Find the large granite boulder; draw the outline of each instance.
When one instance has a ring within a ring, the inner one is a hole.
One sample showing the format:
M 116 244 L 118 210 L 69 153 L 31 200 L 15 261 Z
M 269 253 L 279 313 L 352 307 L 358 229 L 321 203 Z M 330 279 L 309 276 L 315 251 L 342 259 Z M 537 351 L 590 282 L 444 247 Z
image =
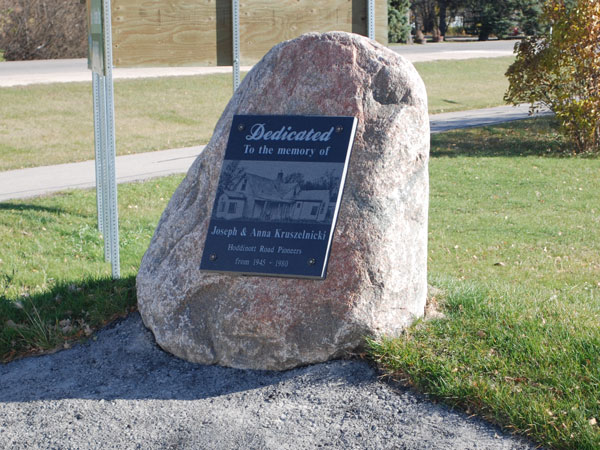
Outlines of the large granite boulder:
M 412 64 L 387 48 L 359 35 L 334 32 L 322 34 L 311 33 L 275 46 L 246 77 L 219 119 L 210 143 L 193 164 L 163 214 L 137 276 L 138 305 L 144 322 L 153 332 L 159 345 L 171 353 L 194 362 L 244 368 L 280 370 L 340 357 L 361 347 L 366 336 L 395 335 L 423 313 L 426 300 L 426 263 L 428 187 L 429 126 L 425 86 Z M 232 118 L 236 114 L 280 114 L 357 116 L 358 126 L 346 184 L 330 256 L 327 279 L 320 281 L 204 273 L 199 270 L 200 262 Z

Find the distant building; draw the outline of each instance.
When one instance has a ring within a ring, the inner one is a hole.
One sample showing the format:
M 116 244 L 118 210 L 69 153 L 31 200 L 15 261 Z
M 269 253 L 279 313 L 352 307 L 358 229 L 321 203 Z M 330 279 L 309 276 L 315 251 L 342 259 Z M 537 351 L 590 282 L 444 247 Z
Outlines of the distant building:
M 313 221 L 324 222 L 330 209 L 330 190 L 302 190 L 298 183 L 283 183 L 283 173 L 279 172 L 276 179 L 272 179 L 249 173 L 244 173 L 234 184 L 232 190 L 227 190 L 218 198 L 216 217 L 220 219 L 235 219 L 244 218 L 262 221 Z

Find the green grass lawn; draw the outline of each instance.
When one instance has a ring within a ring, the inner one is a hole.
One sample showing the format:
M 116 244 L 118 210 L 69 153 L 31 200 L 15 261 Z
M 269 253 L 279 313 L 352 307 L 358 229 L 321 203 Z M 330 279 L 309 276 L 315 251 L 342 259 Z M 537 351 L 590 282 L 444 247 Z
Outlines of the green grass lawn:
M 0 203 L 0 318 L 0 359 L 5 361 L 19 355 L 60 347 L 64 342 L 87 334 L 119 315 L 123 315 L 136 306 L 135 278 L 142 256 L 148 245 L 162 211 L 183 175 L 179 175 L 146 182 L 126 184 L 119 187 L 119 219 L 122 280 L 110 281 L 110 264 L 104 261 L 102 237 L 97 230 L 95 190 L 76 190 L 53 196 Z
M 548 447 L 591 449 L 600 447 L 600 359 L 600 205 L 600 159 L 567 157 L 563 153 L 568 147 L 548 118 L 440 134 L 432 136 L 429 260 L 429 281 L 437 290 L 434 298 L 445 317 L 415 323 L 400 339 L 372 343 L 372 357 L 392 375 L 445 402 L 519 432 Z M 101 236 L 96 230 L 95 191 L 79 191 L 33 199 L 0 203 L 0 356 L 4 362 L 19 356 L 68 345 L 71 340 L 90 335 L 94 329 L 135 308 L 135 274 L 163 208 L 182 177 L 178 176 L 120 186 L 119 194 L 122 280 L 110 281 L 110 266 L 103 261 Z
M 503 97 L 508 87 L 508 82 L 504 75 L 510 64 L 514 61 L 514 57 L 503 57 L 501 58 L 488 58 L 465 60 L 447 60 L 419 63 L 415 64 L 427 87 L 430 114 L 491 107 L 504 104 Z
M 210 138 L 215 125 L 232 94 L 231 75 L 206 75 L 202 76 L 131 80 L 119 80 L 115 82 L 116 143 L 118 155 L 206 144 Z M 0 171 L 94 159 L 91 83 L 67 83 L 7 88 L 0 89 Z M 416 64 L 428 88 L 431 113 L 500 105 L 507 85 L 504 73 L 513 58 L 495 58 L 458 61 L 442 61 Z
M 392 375 L 443 401 L 487 418 L 517 432 L 528 435 L 541 444 L 556 448 L 600 449 L 600 287 L 600 159 L 561 158 L 561 151 L 568 146 L 553 132 L 548 119 L 434 135 L 432 140 L 430 218 L 429 229 L 429 283 L 439 289 L 434 298 L 445 318 L 417 322 L 401 339 L 372 343 L 372 355 Z
M 123 80 L 115 82 L 115 122 L 117 151 L 118 155 L 191 146 L 208 143 L 215 125 L 231 95 L 231 80 L 225 75 L 204 75 L 206 76 Z M 91 83 L 65 83 L 63 84 L 37 85 L 0 89 L 0 171 L 24 167 L 31 167 L 94 159 L 93 122 Z

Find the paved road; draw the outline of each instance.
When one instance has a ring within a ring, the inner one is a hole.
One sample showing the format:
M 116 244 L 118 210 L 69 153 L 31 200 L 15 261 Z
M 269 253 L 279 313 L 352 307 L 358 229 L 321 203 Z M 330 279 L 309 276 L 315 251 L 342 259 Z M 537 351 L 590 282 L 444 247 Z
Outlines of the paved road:
M 32 197 L 73 188 L 91 188 L 95 186 L 95 162 L 89 161 L 0 172 L 0 201 Z M 117 182 L 121 183 L 147 179 L 177 173 L 185 173 L 204 146 L 192 147 L 122 156 L 117 157 Z M 477 110 L 438 114 L 431 116 L 431 132 L 435 133 L 455 129 L 489 125 L 527 118 L 529 109 L 525 104 L 518 107 L 506 106 Z M 549 114 L 548 111 L 540 114 Z
M 0 63 L 0 87 L 7 87 L 40 83 L 73 82 L 91 82 L 91 74 L 87 67 L 87 59 L 63 59 L 57 60 L 6 62 Z M 389 47 L 413 62 L 438 60 L 443 59 L 468 59 L 473 58 L 506 56 L 511 55 L 516 41 L 488 41 L 484 42 L 462 42 L 432 43 L 424 45 L 393 45 Z M 177 67 L 175 68 L 137 68 L 133 69 L 121 68 L 114 69 L 114 79 L 137 78 L 171 76 L 184 76 L 214 73 L 231 73 L 231 67 Z M 243 66 L 242 71 L 250 70 L 250 66 Z
M 431 133 L 438 133 L 458 129 L 486 126 L 507 122 L 529 118 L 529 104 L 522 104 L 517 106 L 512 106 L 508 105 L 476 110 L 471 110 L 436 114 L 430 116 L 430 125 Z M 536 113 L 535 117 L 545 116 L 554 114 L 550 111 L 545 109 Z
M 72 82 L 91 82 L 92 76 L 87 67 L 87 59 L 61 59 L 55 60 L 5 62 L 0 63 L 0 87 L 8 87 L 35 84 Z M 169 76 L 182 76 L 201 75 L 217 73 L 231 73 L 231 67 L 165 67 L 161 68 L 114 68 L 113 79 L 151 78 Z M 241 71 L 249 71 L 251 66 L 242 66 Z
M 515 44 L 519 40 L 497 40 L 499 41 L 467 42 L 454 42 L 430 43 L 423 45 L 390 45 L 390 48 L 408 59 L 412 62 L 418 62 L 448 59 L 465 59 L 509 56 L 513 54 Z

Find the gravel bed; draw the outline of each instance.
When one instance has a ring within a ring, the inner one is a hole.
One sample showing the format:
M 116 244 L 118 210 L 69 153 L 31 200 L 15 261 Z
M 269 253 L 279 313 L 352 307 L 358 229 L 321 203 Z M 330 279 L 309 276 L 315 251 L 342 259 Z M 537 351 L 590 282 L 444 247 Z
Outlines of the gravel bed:
M 449 409 L 400 386 L 381 380 L 373 367 L 362 360 L 341 360 L 280 372 L 241 370 L 188 363 L 166 353 L 156 346 L 152 334 L 144 327 L 138 314 L 132 315 L 101 331 L 87 342 L 54 354 L 27 358 L 0 366 L 0 449 L 38 448 L 159 449 L 167 448 L 222 449 L 310 449 L 314 448 L 375 449 L 534 449 L 530 443 L 506 434 L 492 425 Z

